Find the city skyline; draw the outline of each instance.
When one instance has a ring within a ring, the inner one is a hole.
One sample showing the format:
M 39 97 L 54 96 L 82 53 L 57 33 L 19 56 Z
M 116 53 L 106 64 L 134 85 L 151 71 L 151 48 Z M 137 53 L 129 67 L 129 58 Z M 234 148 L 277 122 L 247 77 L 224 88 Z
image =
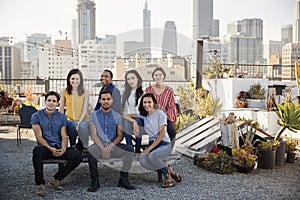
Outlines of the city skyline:
M 47 1 L 29 0 L 25 1 L 9 0 L 1 0 L 0 7 L 0 37 L 4 36 L 13 37 L 21 41 L 25 40 L 26 36 L 35 33 L 44 33 L 52 36 L 52 39 L 62 39 L 59 35 L 59 30 L 64 33 L 67 32 L 70 39 L 71 27 L 71 20 L 77 18 L 76 8 L 77 6 L 77 1 L 71 0 L 55 0 Z M 220 19 L 220 37 L 226 33 L 226 28 L 228 23 L 248 18 L 259 18 L 263 20 L 264 26 L 264 44 L 271 40 L 280 40 L 280 29 L 282 25 L 293 24 L 295 0 L 263 0 L 265 1 L 254 0 L 250 2 L 243 0 L 229 0 L 225 1 L 219 0 L 214 0 L 214 19 Z M 126 32 L 143 28 L 143 15 L 142 11 L 146 0 L 113 0 L 109 1 L 99 0 L 95 0 L 96 8 L 96 36 L 100 37 L 106 34 L 110 34 L 117 35 Z M 182 6 L 183 0 L 179 1 L 163 0 L 165 1 L 155 0 L 148 0 L 148 9 L 151 10 L 151 28 L 155 28 L 164 29 L 164 23 L 167 21 L 174 21 L 177 28 L 177 32 L 186 36 L 192 39 L 193 9 L 193 1 L 184 1 L 184 6 Z M 232 8 L 239 8 L 234 10 Z

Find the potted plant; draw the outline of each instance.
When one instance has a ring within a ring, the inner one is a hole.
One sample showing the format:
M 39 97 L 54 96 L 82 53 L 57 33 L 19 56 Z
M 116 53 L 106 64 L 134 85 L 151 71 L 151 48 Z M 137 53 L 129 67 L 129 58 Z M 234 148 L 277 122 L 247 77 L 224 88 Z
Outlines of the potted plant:
M 258 149 L 258 166 L 259 168 L 268 169 L 273 169 L 275 166 L 276 151 L 278 146 L 280 145 L 280 142 L 277 140 L 270 140 L 268 141 L 263 141 L 259 143 L 257 147 Z
M 260 83 L 258 83 L 250 86 L 250 88 L 248 92 L 250 98 L 248 100 L 247 98 L 248 107 L 251 108 L 265 108 L 266 106 L 266 89 L 262 87 Z
M 222 174 L 226 174 L 233 173 L 234 170 L 231 158 L 227 154 L 225 151 L 221 150 L 217 153 L 209 153 L 205 156 L 203 161 L 201 165 L 203 168 L 216 173 Z
M 280 140 L 281 144 L 277 151 L 276 155 L 277 161 L 276 162 L 277 166 L 278 164 L 282 165 L 284 162 L 284 157 L 285 151 L 286 141 L 282 140 L 281 137 L 282 133 L 287 129 L 288 129 L 293 132 L 297 132 L 297 130 L 300 130 L 300 106 L 295 103 L 290 103 L 286 101 L 285 101 L 283 105 L 279 104 L 277 105 L 279 109 L 276 113 L 279 118 L 278 123 L 282 128 L 279 130 L 274 139 L 276 140 Z
M 296 147 L 298 143 L 299 142 L 295 139 L 289 138 L 291 139 L 288 139 L 286 147 L 287 158 L 287 162 L 291 163 L 295 163 L 294 162 L 296 155 L 295 150 L 296 152 Z
M 233 163 L 240 172 L 247 173 L 253 170 L 255 165 L 256 160 L 257 162 L 257 157 L 254 153 L 254 147 L 246 144 L 241 147 L 243 148 L 233 148 L 232 151 L 232 155 Z

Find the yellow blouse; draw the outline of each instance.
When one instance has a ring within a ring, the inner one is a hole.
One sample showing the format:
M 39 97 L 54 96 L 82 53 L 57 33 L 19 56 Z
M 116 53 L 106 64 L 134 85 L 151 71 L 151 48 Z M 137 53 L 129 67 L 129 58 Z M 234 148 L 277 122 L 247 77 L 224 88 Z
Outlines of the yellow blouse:
M 79 121 L 83 111 L 83 107 L 84 103 L 85 93 L 80 96 L 78 96 L 75 98 L 73 98 L 72 94 L 68 94 L 67 89 L 64 89 L 65 104 L 66 108 L 65 114 L 68 120 L 74 121 L 77 122 Z M 84 121 L 88 121 L 88 113 Z

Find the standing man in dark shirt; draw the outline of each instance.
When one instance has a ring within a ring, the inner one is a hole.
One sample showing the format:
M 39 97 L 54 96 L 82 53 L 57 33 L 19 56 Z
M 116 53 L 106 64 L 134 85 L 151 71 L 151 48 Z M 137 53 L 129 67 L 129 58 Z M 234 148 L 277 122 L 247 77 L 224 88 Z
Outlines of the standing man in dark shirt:
M 40 196 L 46 196 L 45 181 L 43 177 L 43 159 L 56 158 L 68 160 L 66 164 L 61 168 L 60 167 L 58 171 L 48 182 L 49 186 L 57 190 L 64 190 L 60 185 L 60 181 L 64 178 L 81 163 L 82 159 L 80 152 L 74 149 L 68 148 L 67 121 L 66 116 L 58 111 L 56 108 L 58 104 L 60 98 L 59 94 L 53 91 L 49 91 L 45 97 L 45 102 L 46 108 L 39 111 L 33 114 L 31 120 L 32 128 L 34 132 L 38 145 L 34 147 L 32 160 L 33 162 L 35 177 L 35 183 L 39 186 L 36 194 Z
M 113 101 L 112 105 L 112 109 L 120 114 L 121 114 L 121 94 L 118 88 L 115 87 L 112 82 L 113 74 L 110 70 L 104 70 L 104 71 L 101 76 L 100 80 L 102 84 L 103 87 L 101 88 L 96 106 L 94 110 L 98 110 L 101 106 L 100 101 L 99 103 L 100 98 L 100 94 L 104 91 L 108 91 L 113 94 L 112 95 Z

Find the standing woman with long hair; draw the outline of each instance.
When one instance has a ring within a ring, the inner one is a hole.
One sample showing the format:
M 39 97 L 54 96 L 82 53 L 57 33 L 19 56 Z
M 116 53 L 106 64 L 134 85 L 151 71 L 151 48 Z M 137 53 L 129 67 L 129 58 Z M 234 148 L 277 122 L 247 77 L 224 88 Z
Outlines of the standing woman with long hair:
M 140 105 L 139 106 L 140 115 L 141 115 L 144 121 L 144 125 L 143 129 L 149 136 L 149 143 L 146 149 L 141 153 L 140 162 L 143 167 L 150 170 L 155 170 L 161 172 L 165 178 L 165 182 L 160 187 L 166 188 L 175 186 L 177 182 L 180 182 L 181 180 L 180 176 L 174 172 L 170 165 L 165 163 L 164 159 L 171 154 L 172 150 L 172 146 L 170 142 L 170 138 L 166 130 L 167 122 L 167 118 L 166 114 L 162 111 L 156 108 L 157 102 L 153 93 L 147 93 L 142 96 Z M 172 182 L 172 178 L 176 181 L 176 182 Z
M 138 107 L 140 100 L 141 96 L 143 95 L 142 84 L 142 79 L 139 73 L 135 70 L 129 70 L 125 75 L 125 87 L 124 92 L 122 96 L 123 121 L 123 125 L 124 135 L 127 145 L 133 145 L 132 140 L 132 134 L 136 135 L 136 140 L 135 153 L 140 153 L 141 145 L 141 138 L 139 135 L 139 126 L 143 122 L 138 119 L 137 118 L 139 114 Z
M 88 145 L 89 129 L 88 122 L 89 118 L 88 113 L 89 93 L 83 86 L 83 77 L 81 71 L 78 69 L 71 69 L 67 76 L 67 86 L 61 93 L 60 112 L 65 114 L 67 118 L 68 122 L 67 130 L 70 142 L 70 146 L 73 148 L 76 148 L 76 140 L 78 134 L 80 138 L 77 145 L 78 150 L 82 151 Z

